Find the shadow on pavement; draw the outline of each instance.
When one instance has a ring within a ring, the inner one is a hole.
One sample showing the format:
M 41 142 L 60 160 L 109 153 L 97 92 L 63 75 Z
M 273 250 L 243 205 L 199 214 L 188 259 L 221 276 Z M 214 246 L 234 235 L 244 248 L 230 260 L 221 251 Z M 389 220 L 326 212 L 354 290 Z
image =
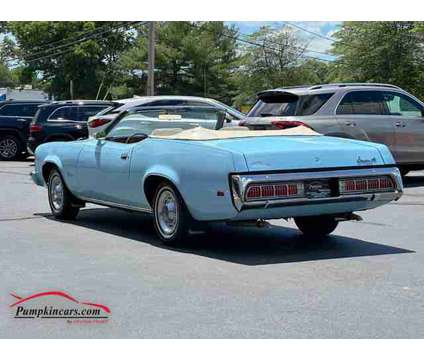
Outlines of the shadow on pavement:
M 392 254 L 411 253 L 415 252 L 410 250 L 337 235 L 331 236 L 319 243 L 307 238 L 298 231 L 294 229 L 278 226 L 273 226 L 262 229 L 247 227 L 236 227 L 223 224 L 214 224 L 203 234 L 192 235 L 188 244 L 180 247 L 169 247 L 164 245 L 157 239 L 150 216 L 127 212 L 115 209 L 101 208 L 81 210 L 77 220 L 70 222 L 75 225 L 119 236 L 128 239 L 142 242 L 173 251 L 189 253 L 230 262 L 247 265 L 258 265 L 299 262 L 343 258 Z M 43 216 L 49 220 L 56 221 L 50 214 L 34 214 Z
M 405 188 L 412 188 L 424 186 L 424 176 L 414 176 L 408 175 L 403 178 L 403 183 Z

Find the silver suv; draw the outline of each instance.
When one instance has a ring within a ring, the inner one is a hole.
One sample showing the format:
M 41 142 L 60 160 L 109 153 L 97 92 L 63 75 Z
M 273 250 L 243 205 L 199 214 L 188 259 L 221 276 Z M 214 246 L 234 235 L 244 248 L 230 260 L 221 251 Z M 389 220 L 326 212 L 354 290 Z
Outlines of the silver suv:
M 301 125 L 305 125 L 325 135 L 383 143 L 390 147 L 396 161 L 404 174 L 411 170 L 424 169 L 424 103 L 418 99 L 397 86 L 386 84 L 362 83 L 339 83 L 322 85 L 279 88 L 259 93 L 257 101 L 245 119 L 240 125 L 246 126 L 253 130 L 264 129 L 282 129 Z

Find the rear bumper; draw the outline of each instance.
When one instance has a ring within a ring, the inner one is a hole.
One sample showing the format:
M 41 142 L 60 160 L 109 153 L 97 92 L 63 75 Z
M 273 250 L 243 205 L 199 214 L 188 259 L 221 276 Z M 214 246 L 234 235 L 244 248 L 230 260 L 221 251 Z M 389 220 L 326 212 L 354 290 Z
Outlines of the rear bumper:
M 249 209 L 267 209 L 284 207 L 286 209 L 297 206 L 302 207 L 316 205 L 331 207 L 331 205 L 344 204 L 352 203 L 353 211 L 360 210 L 357 203 L 363 203 L 359 207 L 364 209 L 378 206 L 394 200 L 398 200 L 403 195 L 403 186 L 400 172 L 398 168 L 394 167 L 385 167 L 381 168 L 358 169 L 306 172 L 265 174 L 257 174 L 231 175 L 231 185 L 234 205 L 240 213 Z M 390 176 L 395 184 L 394 191 L 379 193 L 367 193 L 342 195 L 324 198 L 308 198 L 278 199 L 254 201 L 246 201 L 245 196 L 246 190 L 250 184 L 254 183 L 295 181 L 317 179 L 334 179 L 354 177 L 366 177 L 369 176 Z
M 31 154 L 34 154 L 37 147 L 40 143 L 39 141 L 32 137 L 29 137 L 27 142 L 27 146 L 28 150 Z

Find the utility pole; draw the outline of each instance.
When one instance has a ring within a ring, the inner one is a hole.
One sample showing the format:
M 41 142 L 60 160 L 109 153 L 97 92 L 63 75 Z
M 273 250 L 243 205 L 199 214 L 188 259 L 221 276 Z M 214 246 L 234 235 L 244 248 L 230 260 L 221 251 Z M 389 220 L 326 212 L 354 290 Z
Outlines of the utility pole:
M 148 68 L 147 91 L 147 96 L 154 96 L 154 79 L 155 57 L 155 23 L 156 22 L 152 21 L 149 23 L 148 56 Z
M 72 101 L 74 98 L 74 90 L 73 81 L 71 78 L 70 83 L 70 97 Z

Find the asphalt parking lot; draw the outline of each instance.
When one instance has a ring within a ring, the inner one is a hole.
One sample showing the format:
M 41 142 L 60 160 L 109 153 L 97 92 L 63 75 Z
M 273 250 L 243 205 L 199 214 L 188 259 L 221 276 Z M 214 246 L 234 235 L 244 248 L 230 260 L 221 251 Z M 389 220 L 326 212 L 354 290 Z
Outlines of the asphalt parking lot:
M 416 172 L 407 177 L 405 194 L 399 202 L 363 213 L 364 221 L 343 223 L 327 241 L 319 245 L 309 245 L 291 222 L 273 221 L 272 227 L 265 229 L 217 226 L 188 246 L 180 249 L 163 247 L 156 239 L 151 221 L 147 216 L 94 206 L 83 209 L 75 222 L 59 222 L 50 217 L 46 191 L 34 185 L 28 175 L 31 169 L 31 161 L 20 162 L 0 162 L 0 338 L 276 338 L 420 338 L 424 336 L 424 172 Z M 49 290 L 62 290 L 78 298 L 105 304 L 111 309 L 110 320 L 100 324 L 70 324 L 60 319 L 15 319 L 9 306 L 13 301 L 10 292 L 22 296 Z

